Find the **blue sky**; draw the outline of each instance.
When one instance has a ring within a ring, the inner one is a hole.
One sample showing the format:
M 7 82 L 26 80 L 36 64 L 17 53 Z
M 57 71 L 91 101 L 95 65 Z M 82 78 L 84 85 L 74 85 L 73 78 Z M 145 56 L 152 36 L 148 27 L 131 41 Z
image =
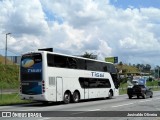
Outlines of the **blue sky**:
M 132 6 L 132 7 L 137 8 L 142 8 L 153 7 L 160 8 L 160 0 L 110 0 L 110 3 L 116 7 L 122 8 L 125 9 Z

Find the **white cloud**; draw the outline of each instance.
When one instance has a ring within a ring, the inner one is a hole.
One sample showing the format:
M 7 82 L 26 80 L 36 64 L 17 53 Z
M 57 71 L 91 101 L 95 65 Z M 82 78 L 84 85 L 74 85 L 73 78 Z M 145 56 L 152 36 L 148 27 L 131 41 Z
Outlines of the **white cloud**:
M 100 59 L 109 56 L 119 56 L 119 61 L 124 61 L 129 63 L 131 61 L 137 63 L 141 61 L 147 61 L 145 62 L 153 61 L 155 55 L 159 55 L 160 51 L 160 37 L 159 33 L 160 29 L 160 8 L 130 8 L 124 9 L 116 8 L 112 5 L 109 4 L 109 0 L 87 0 L 75 1 L 61 0 L 56 0 L 52 1 L 46 0 L 34 0 L 30 1 L 26 0 L 13 0 L 15 1 L 7 0 L 4 1 L 0 1 L 0 8 L 1 6 L 0 15 L 0 31 L 2 40 L 0 42 L 0 47 L 4 48 L 3 47 L 5 43 L 5 35 L 7 32 L 11 32 L 13 37 L 10 41 L 9 46 L 12 50 L 19 52 L 24 52 L 37 49 L 41 47 L 53 47 L 55 51 L 74 55 L 81 54 L 85 53 L 85 51 L 89 51 L 93 53 L 98 54 Z
M 17 51 L 17 53 L 21 53 L 25 50 L 31 51 L 32 49 L 32 51 L 38 49 L 36 48 L 44 47 L 41 45 L 43 45 L 40 41 L 36 36 L 28 35 L 24 35 L 19 38 L 16 38 L 16 39 L 12 37 L 13 38 L 8 39 L 9 41 L 8 48 L 10 48 L 15 51 Z M 13 46 L 15 47 L 12 47 Z
M 61 30 L 61 33 L 65 35 L 63 36 L 62 41 L 64 42 L 59 42 L 61 41 L 57 40 L 57 46 L 63 49 L 69 49 L 73 47 L 77 48 L 75 49 L 79 49 L 81 48 L 83 44 L 82 45 L 82 40 L 86 39 L 85 38 L 84 36 L 84 32 L 83 30 L 75 29 L 71 26 L 70 26 L 67 24 L 60 25 L 56 24 L 55 25 L 55 32 Z
M 27 0 L 23 1 L 17 0 L 13 1 L 5 0 L 7 1 L 3 1 L 0 3 L 3 9 L 1 12 L 3 20 L 0 22 L 3 23 L 3 26 L 5 29 L 4 33 L 8 31 L 15 32 L 16 30 L 17 34 L 32 34 L 37 35 L 46 33 L 48 28 L 47 23 L 45 20 L 45 17 L 43 12 L 41 6 L 40 2 L 38 0 L 28 1 Z
M 122 39 L 124 40 L 120 40 L 120 46 L 123 48 L 130 49 L 135 47 L 136 45 L 136 41 L 134 39 L 127 37 L 127 38 Z
M 104 56 L 111 56 L 112 54 L 112 48 L 110 47 L 109 46 L 107 42 L 103 40 L 99 40 L 100 43 L 99 48 L 99 52 L 100 58 L 104 60 Z

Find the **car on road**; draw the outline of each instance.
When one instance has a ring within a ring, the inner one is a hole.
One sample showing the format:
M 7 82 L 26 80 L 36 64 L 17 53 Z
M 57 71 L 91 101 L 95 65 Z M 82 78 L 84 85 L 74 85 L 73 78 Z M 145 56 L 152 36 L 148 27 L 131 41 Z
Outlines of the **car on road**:
M 130 99 L 135 96 L 137 96 L 137 98 L 142 97 L 144 99 L 148 97 L 152 98 L 153 96 L 153 92 L 150 87 L 149 89 L 147 86 L 143 85 L 135 85 L 131 88 L 132 87 L 127 88 L 127 92 L 129 99 Z

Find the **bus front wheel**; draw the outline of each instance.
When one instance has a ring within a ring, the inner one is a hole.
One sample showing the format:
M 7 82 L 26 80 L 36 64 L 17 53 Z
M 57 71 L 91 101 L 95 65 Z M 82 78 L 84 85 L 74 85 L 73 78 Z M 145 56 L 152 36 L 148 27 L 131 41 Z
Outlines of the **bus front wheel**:
M 108 98 L 111 99 L 113 97 L 113 93 L 114 92 L 110 91 L 109 92 Z
M 75 103 L 79 102 L 80 96 L 78 92 L 76 90 L 73 94 L 73 102 Z
M 64 103 L 66 104 L 70 103 L 70 93 L 69 92 L 65 92 L 64 97 Z

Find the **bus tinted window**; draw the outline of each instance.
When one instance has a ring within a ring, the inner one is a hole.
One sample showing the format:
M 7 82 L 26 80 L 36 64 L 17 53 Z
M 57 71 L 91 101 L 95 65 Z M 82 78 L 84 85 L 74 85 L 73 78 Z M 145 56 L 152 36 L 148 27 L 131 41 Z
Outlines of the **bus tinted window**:
M 86 60 L 82 59 L 77 59 L 77 68 L 80 69 L 85 70 L 86 68 Z
M 67 67 L 66 62 L 67 62 L 67 58 L 63 56 L 58 55 L 54 55 L 54 66 L 57 67 L 66 68 Z
M 110 81 L 109 83 L 109 79 L 98 79 L 98 87 L 101 88 L 110 88 L 111 86 Z
M 108 64 L 107 62 L 107 68 L 110 73 L 117 73 L 117 71 L 114 65 L 112 64 Z
M 52 66 L 53 68 L 54 64 L 54 56 L 50 54 L 47 54 L 47 62 L 48 66 Z
M 87 60 L 86 62 L 87 70 L 98 71 L 107 72 L 107 64 L 105 63 L 94 61 Z
M 111 86 L 109 79 L 105 79 L 95 78 L 79 78 L 79 81 L 82 88 L 110 88 Z
M 47 54 L 47 60 L 48 66 L 53 67 L 68 68 L 75 68 L 76 70 L 77 66 L 77 59 L 75 58 L 69 57 L 58 55 Z
M 33 53 L 35 54 L 27 54 L 22 56 L 21 61 L 22 63 L 20 64 L 23 64 L 23 60 L 28 59 L 33 60 L 35 64 L 38 63 L 42 62 L 42 58 L 41 54 L 37 53 Z M 26 62 L 25 60 L 24 62 Z
M 65 57 L 67 58 L 66 61 L 67 59 L 66 64 L 67 69 L 68 68 L 72 68 L 77 69 L 77 58 L 69 57 Z
M 53 67 L 67 68 L 74 69 L 88 70 L 95 71 L 100 71 L 104 72 L 117 73 L 115 66 L 112 64 L 106 63 L 95 61 L 82 59 L 80 58 L 76 58 L 67 56 L 57 55 L 51 54 L 47 54 L 47 58 L 48 66 Z
M 88 81 L 89 83 L 88 88 L 98 88 L 98 86 L 97 79 L 93 78 L 89 78 Z
M 21 74 L 20 72 L 21 76 L 21 81 L 33 81 L 33 80 L 35 81 L 42 80 L 42 55 L 39 53 L 35 53 L 31 54 L 26 54 L 22 56 L 21 61 Z
M 95 70 L 97 70 L 96 67 L 96 62 L 88 60 L 86 62 L 87 70 L 97 71 Z

